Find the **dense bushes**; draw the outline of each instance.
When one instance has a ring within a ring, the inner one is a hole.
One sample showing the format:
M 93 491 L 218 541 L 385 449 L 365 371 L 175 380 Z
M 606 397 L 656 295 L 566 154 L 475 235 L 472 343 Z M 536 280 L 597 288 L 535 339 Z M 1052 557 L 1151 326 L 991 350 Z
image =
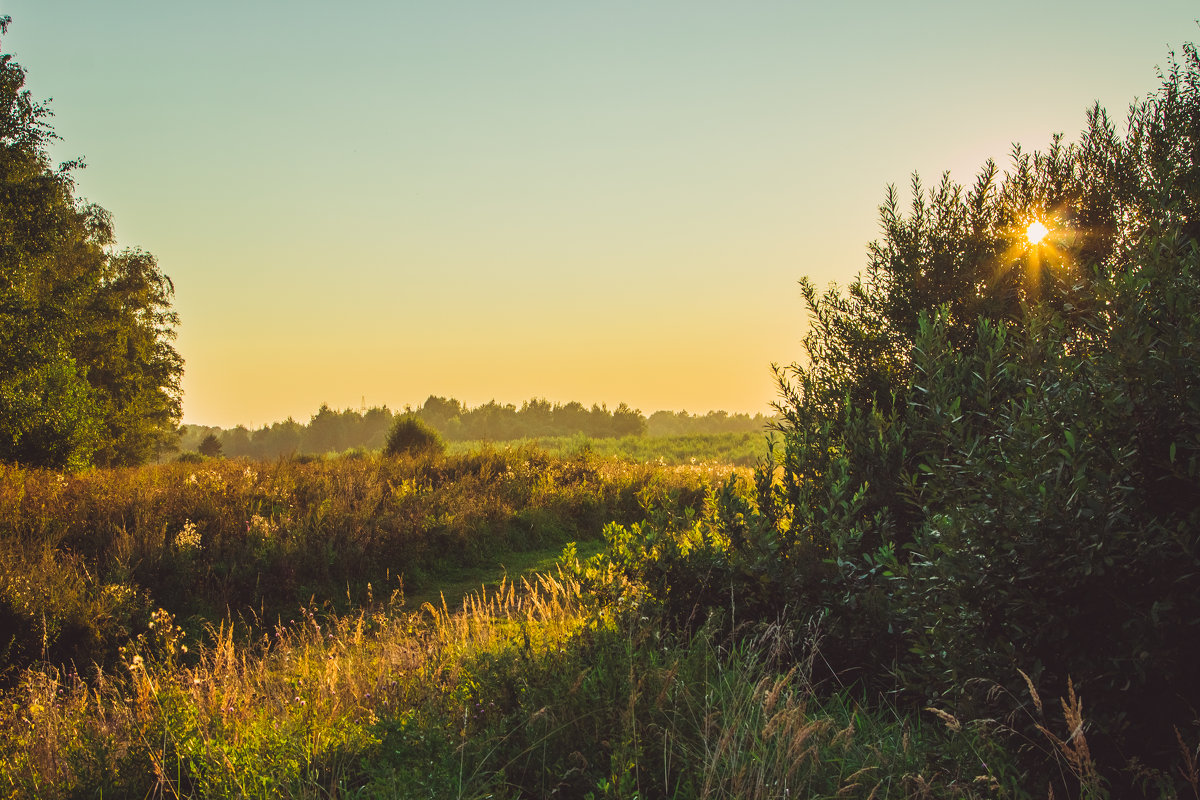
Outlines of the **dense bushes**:
M 946 179 L 928 194 L 915 182 L 912 210 L 902 214 L 892 191 L 882 209 L 884 238 L 872 246 L 869 268 L 843 292 L 803 285 L 811 321 L 806 362 L 780 370 L 782 454 L 759 469 L 755 487 L 728 484 L 701 521 L 678 521 L 611 537 L 610 556 L 584 576 L 615 595 L 636 598 L 683 624 L 713 605 L 734 608 L 743 620 L 818 620 L 824 632 L 823 661 L 840 681 L 969 714 L 1008 712 L 1034 688 L 1065 695 L 1070 681 L 1088 702 L 1089 735 L 1113 782 L 1128 759 L 1157 762 L 1179 753 L 1173 725 L 1185 729 L 1200 714 L 1200 447 L 1200 60 L 1189 46 L 1150 99 L 1133 109 L 1123 137 L 1097 108 L 1077 146 L 1056 141 L 1045 154 L 1014 151 L 1012 171 L 1001 176 L 990 163 L 969 191 Z M 1033 220 L 1043 220 L 1053 232 L 1042 244 L 1023 237 Z M 1007 708 L 991 707 L 998 685 Z

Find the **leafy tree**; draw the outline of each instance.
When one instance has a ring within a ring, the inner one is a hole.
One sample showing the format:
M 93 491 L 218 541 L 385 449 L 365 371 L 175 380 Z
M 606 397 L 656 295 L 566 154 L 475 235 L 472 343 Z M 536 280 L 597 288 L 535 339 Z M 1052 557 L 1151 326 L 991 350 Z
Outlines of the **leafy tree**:
M 183 363 L 171 344 L 176 317 L 169 307 L 174 288 L 150 254 L 137 250 L 114 252 L 111 218 L 103 209 L 76 201 L 71 174 L 83 164 L 79 160 L 52 167 L 47 144 L 56 137 L 48 124 L 49 108 L 30 99 L 23 69 L 6 54 L 0 56 L 0 458 L 31 464 L 76 469 L 92 464 L 136 464 L 148 459 L 173 438 L 181 412 L 180 379 Z M 0 33 L 7 33 L 8 16 L 0 19 Z
M 441 453 L 444 449 L 444 444 L 439 434 L 418 416 L 410 413 L 401 415 L 396 417 L 388 434 L 384 450 L 385 455 L 392 456 L 406 454 Z
M 435 427 L 440 427 L 446 424 L 450 419 L 461 416 L 465 410 L 459 401 L 431 395 L 427 399 L 418 413 L 424 420 Z
M 215 433 L 208 433 L 198 446 L 198 452 L 203 456 L 211 458 L 218 458 L 222 456 L 223 450 L 223 445 Z
M 619 437 L 628 436 L 636 436 L 645 434 L 647 427 L 646 419 L 641 415 L 640 411 L 630 408 L 626 403 L 620 403 L 618 407 L 612 414 L 610 435 Z
M 1002 176 L 990 162 L 969 191 L 946 178 L 929 193 L 914 179 L 911 209 L 902 214 L 892 190 L 881 209 L 884 237 L 871 247 L 868 268 L 845 292 L 803 286 L 812 326 L 805 342 L 808 361 L 780 370 L 783 447 L 782 484 L 760 481 L 758 528 L 777 553 L 801 548 L 828 567 L 817 575 L 784 569 L 778 587 L 826 612 L 832 643 L 825 654 L 844 667 L 886 663 L 891 674 L 867 670 L 884 683 L 894 678 L 923 701 L 978 702 L 966 689 L 980 677 L 1009 684 L 1011 697 L 1024 692 L 1018 668 L 1046 687 L 1062 691 L 1070 677 L 1088 693 L 1102 748 L 1150 757 L 1174 748 L 1169 721 L 1186 722 L 1200 705 L 1193 669 L 1200 657 L 1200 336 L 1195 312 L 1200 306 L 1200 59 L 1189 45 L 1154 95 L 1132 109 L 1124 137 L 1096 107 L 1078 144 L 1064 145 L 1057 136 L 1046 154 L 1014 150 L 1011 170 Z M 1037 218 L 1053 231 L 1048 241 L 1033 245 L 1023 232 Z M 748 546 L 739 557 L 753 564 L 760 560 Z
M 335 411 L 327 405 L 323 403 L 316 414 L 310 420 L 304 440 L 306 452 L 321 454 L 329 452 L 339 452 L 348 448 L 347 426 L 345 416 L 342 412 Z

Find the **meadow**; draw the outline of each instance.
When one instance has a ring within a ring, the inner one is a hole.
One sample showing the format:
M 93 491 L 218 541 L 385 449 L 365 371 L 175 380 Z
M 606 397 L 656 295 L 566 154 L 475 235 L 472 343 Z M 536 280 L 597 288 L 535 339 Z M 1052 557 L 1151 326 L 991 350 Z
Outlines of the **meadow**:
M 395 457 L 368 455 L 262 462 L 215 460 L 75 474 L 4 466 L 0 476 L 4 687 L 0 705 L 0 792 L 9 797 L 456 797 L 729 798 L 786 797 L 1027 797 L 1032 761 L 1069 777 L 1065 785 L 1085 788 L 1090 765 L 1085 738 L 1060 718 L 1037 740 L 1001 720 L 961 721 L 950 714 L 868 697 L 859 687 L 821 678 L 823 632 L 813 617 L 739 623 L 741 588 L 691 625 L 677 626 L 646 591 L 663 580 L 703 587 L 703 575 L 647 574 L 631 582 L 631 569 L 656 569 L 681 537 L 715 530 L 731 492 L 749 498 L 754 476 L 733 467 L 645 465 L 581 450 L 557 457 L 527 445 L 510 449 Z
M 573 540 L 596 540 L 607 522 L 641 520 L 646 504 L 700 505 L 704 480 L 720 473 L 713 467 L 663 468 L 625 464 L 583 453 L 561 460 L 529 447 L 479 450 L 459 456 L 407 456 L 392 458 L 370 455 L 261 462 L 214 460 L 70 474 L 0 465 L 0 547 L 4 578 L 0 586 L 0 667 L 5 675 L 35 661 L 111 664 L 119 646 L 155 608 L 164 607 L 194 627 L 225 618 L 264 625 L 293 619 L 300 603 L 340 611 L 399 590 L 421 590 L 443 572 L 493 562 L 502 554 L 558 547 Z
M 508 446 L 532 445 L 553 455 L 567 456 L 584 451 L 637 463 L 672 465 L 727 465 L 751 468 L 757 465 L 764 456 L 765 431 L 751 432 L 703 433 L 672 435 L 633 435 L 620 437 L 594 438 L 579 434 L 570 436 L 545 437 L 517 440 Z M 453 453 L 466 453 L 484 446 L 483 441 L 450 442 L 447 449 Z
M 103 403 L 92 372 L 43 342 L 91 346 L 76 330 L 19 330 L 28 360 L 0 395 L 8 417 L 0 468 L 0 791 L 11 797 L 593 798 L 1200 798 L 1200 187 L 1200 51 L 1188 44 L 1120 131 L 1096 106 L 1078 143 L 1013 154 L 1008 172 L 987 161 L 972 185 L 914 183 L 908 210 L 889 188 L 866 269 L 844 289 L 800 281 L 809 323 L 800 361 L 779 367 L 774 438 L 756 440 L 619 438 L 651 427 L 633 408 L 534 403 L 473 409 L 433 396 L 420 411 L 368 413 L 376 445 L 341 435 L 369 418 L 322 407 L 300 448 L 298 422 L 204 437 L 173 463 L 134 467 L 177 432 L 149 427 L 138 403 Z M 565 418 L 601 423 L 592 439 L 551 437 Z M 159 417 L 172 422 L 174 365 L 163 364 Z M 540 442 L 446 450 L 444 440 L 519 438 Z M 32 125 L 30 163 L 40 169 L 45 129 Z M 72 319 L 58 312 L 9 315 L 19 323 Z M 286 458 L 235 448 L 284 442 Z M 115 265 L 158 275 L 136 252 Z M 76 213 L 79 241 L 98 229 Z M 97 270 L 100 297 L 116 285 Z M 43 112 L 25 103 L 27 129 Z
M 819 692 L 784 652 L 818 653 L 785 625 L 757 628 L 751 637 L 731 637 L 721 623 L 702 625 L 691 634 L 670 633 L 629 602 L 605 600 L 605 554 L 584 558 L 580 550 L 610 550 L 630 525 L 698 518 L 718 487 L 738 478 L 728 467 L 640 465 L 583 451 L 561 458 L 528 447 L 420 457 L 357 456 L 268 463 L 218 460 L 76 474 L 10 467 L 0 471 L 0 528 L 3 532 L 4 695 L 0 707 L 0 791 L 11 797 L 681 797 L 876 796 L 986 797 L 1004 785 L 1006 756 L 989 737 L 889 709 L 868 711 L 851 692 Z M 493 587 L 414 605 L 410 591 L 437 589 L 439 577 L 466 564 L 499 578 Z M 561 545 L 557 566 L 526 577 L 504 575 L 499 562 Z

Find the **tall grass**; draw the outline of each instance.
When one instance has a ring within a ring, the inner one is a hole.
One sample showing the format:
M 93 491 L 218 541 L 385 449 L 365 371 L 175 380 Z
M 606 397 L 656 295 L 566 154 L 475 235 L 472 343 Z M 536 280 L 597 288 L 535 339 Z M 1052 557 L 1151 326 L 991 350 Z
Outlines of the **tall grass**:
M 0 788 L 10 797 L 136 796 L 183 797 L 658 797 L 691 798 L 996 796 L 1002 760 L 989 765 L 957 754 L 968 751 L 940 728 L 864 710 L 846 695 L 819 700 L 799 672 L 776 673 L 764 647 L 736 648 L 705 632 L 689 641 L 663 642 L 648 625 L 603 623 L 583 613 L 577 585 L 560 575 L 475 595 L 458 610 L 428 605 L 419 612 L 381 609 L 321 621 L 311 614 L 256 641 L 240 643 L 220 626 L 198 652 L 184 653 L 185 635 L 166 612 L 157 613 L 151 630 L 124 650 L 119 668 L 85 679 L 50 667 L 28 671 L 0 706 Z
M 231 461 L 160 465 L 71 475 L 0 465 L 0 675 L 39 660 L 60 664 L 113 663 L 119 643 L 141 630 L 152 608 L 167 607 L 190 629 L 226 618 L 270 623 L 295 618 L 297 605 L 313 600 L 322 607 L 343 610 L 366 603 L 369 592 L 418 585 L 443 566 L 483 563 L 501 553 L 598 537 L 603 525 L 613 519 L 641 519 L 649 502 L 698 507 L 718 469 L 640 467 L 585 453 L 561 459 L 527 447 L 447 456 L 365 456 L 266 463 Z

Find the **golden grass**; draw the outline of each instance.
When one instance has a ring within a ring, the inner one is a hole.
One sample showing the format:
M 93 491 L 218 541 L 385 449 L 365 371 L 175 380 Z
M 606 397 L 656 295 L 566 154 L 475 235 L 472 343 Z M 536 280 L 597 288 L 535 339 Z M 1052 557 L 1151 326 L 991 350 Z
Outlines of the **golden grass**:
M 98 775 L 117 776 L 131 769 L 144 772 L 140 780 L 160 796 L 183 795 L 196 789 L 230 791 L 247 796 L 285 786 L 295 790 L 339 773 L 338 762 L 369 755 L 380 739 L 373 729 L 382 716 L 400 717 L 422 706 L 438 706 L 457 684 L 466 658 L 522 640 L 535 651 L 568 637 L 583 621 L 577 612 L 578 588 L 568 579 L 545 576 L 533 583 L 504 583 L 497 591 L 472 596 L 459 611 L 428 605 L 416 612 L 361 614 L 323 621 L 304 608 L 301 622 L 250 644 L 238 644 L 226 625 L 212 631 L 212 641 L 188 664 L 180 630 L 165 611 L 156 615 L 154 632 L 126 650 L 122 672 L 97 674 L 91 682 L 52 667 L 28 671 L 0 708 L 1 786 L 9 795 L 66 796 Z M 245 782 L 257 774 L 259 786 Z

